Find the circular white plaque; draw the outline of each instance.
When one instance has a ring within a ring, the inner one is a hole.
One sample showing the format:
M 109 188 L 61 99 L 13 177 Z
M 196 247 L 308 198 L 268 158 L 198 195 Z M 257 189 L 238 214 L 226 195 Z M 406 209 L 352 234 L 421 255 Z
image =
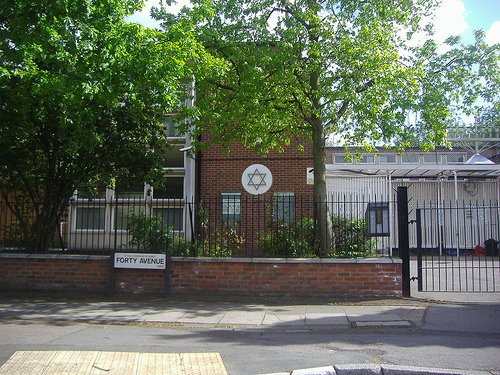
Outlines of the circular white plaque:
M 254 195 L 263 194 L 269 190 L 272 185 L 273 180 L 271 171 L 265 166 L 260 164 L 253 164 L 245 169 L 242 175 L 241 181 L 244 188 L 247 192 Z

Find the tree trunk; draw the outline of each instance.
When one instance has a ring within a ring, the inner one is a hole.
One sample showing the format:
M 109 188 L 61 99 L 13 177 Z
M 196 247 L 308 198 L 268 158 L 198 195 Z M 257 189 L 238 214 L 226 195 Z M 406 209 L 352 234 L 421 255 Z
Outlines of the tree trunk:
M 316 222 L 319 238 L 321 255 L 326 256 L 330 253 L 332 246 L 332 229 L 331 216 L 329 212 L 326 184 L 326 143 L 321 119 L 316 118 L 313 127 L 313 157 L 314 179 L 314 194 L 316 217 Z

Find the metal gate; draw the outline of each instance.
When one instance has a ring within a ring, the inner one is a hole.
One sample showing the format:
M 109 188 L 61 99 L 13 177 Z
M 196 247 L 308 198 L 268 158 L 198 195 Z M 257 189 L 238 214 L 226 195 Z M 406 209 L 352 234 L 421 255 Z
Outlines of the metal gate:
M 500 259 L 499 254 L 500 224 L 500 206 L 477 204 L 465 204 L 461 205 L 416 208 L 417 272 L 418 290 L 433 292 L 500 292 Z

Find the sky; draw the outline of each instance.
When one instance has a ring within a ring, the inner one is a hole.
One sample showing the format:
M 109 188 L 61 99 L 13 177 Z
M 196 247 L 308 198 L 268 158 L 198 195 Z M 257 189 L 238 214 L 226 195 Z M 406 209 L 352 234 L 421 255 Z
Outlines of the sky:
M 435 39 L 439 42 L 443 42 L 449 35 L 461 35 L 466 44 L 473 42 L 473 30 L 482 29 L 486 32 L 486 40 L 488 44 L 500 43 L 500 0 L 442 0 L 441 5 L 437 11 L 435 21 Z M 147 4 L 143 10 L 128 18 L 130 21 L 139 23 L 147 26 L 154 27 L 159 24 L 148 16 L 152 5 L 158 5 L 159 0 L 147 0 Z M 172 6 L 173 12 L 179 9 L 184 5 L 189 4 L 189 0 L 178 0 L 176 5 Z

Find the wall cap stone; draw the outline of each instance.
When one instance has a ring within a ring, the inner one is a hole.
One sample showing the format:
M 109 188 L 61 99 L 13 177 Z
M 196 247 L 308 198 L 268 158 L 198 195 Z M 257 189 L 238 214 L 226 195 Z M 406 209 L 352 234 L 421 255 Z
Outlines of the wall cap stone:
M 226 258 L 204 257 L 172 257 L 172 261 L 181 262 L 216 263 L 243 263 L 276 264 L 400 264 L 403 262 L 398 258 L 383 257 L 377 258 L 365 258 L 343 259 L 319 258 L 254 258 L 250 257 L 242 258 Z M 40 254 L 18 253 L 0 253 L 0 258 L 15 259 L 54 259 L 77 260 L 102 260 L 109 259 L 110 255 L 90 255 L 68 254 Z
M 402 260 L 398 258 L 383 257 L 379 258 L 365 258 L 343 259 L 319 258 L 239 258 L 225 258 L 203 257 L 172 257 L 172 261 L 185 262 L 214 263 L 258 263 L 281 264 L 358 264 L 401 264 Z
M 52 259 L 63 260 L 61 259 L 68 260 L 106 260 L 110 258 L 110 255 L 91 255 L 69 254 L 41 254 L 19 253 L 0 253 L 0 258 L 13 259 Z

